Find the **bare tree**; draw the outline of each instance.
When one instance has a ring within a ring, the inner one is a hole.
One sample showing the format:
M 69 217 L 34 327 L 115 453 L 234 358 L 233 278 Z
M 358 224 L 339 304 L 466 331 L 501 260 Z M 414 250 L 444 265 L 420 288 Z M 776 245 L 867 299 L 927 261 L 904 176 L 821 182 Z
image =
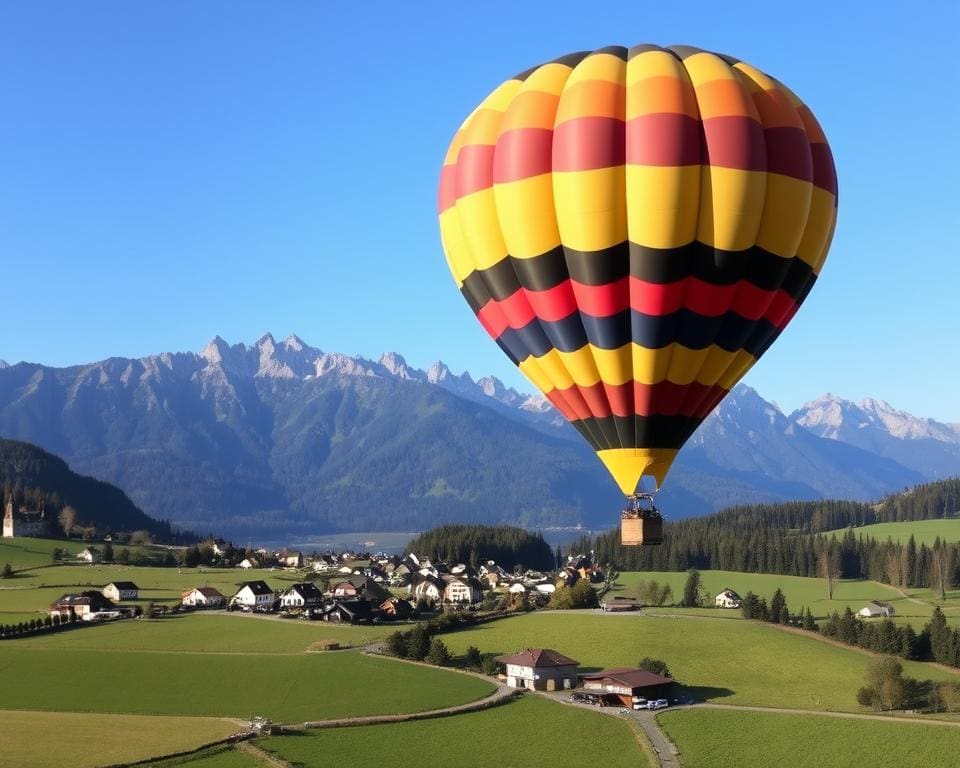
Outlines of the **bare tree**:
M 58 522 L 64 533 L 68 538 L 76 524 L 77 518 L 77 511 L 71 506 L 67 505 L 62 508 L 58 515 Z
M 817 557 L 817 568 L 819 575 L 825 579 L 827 588 L 828 599 L 832 600 L 835 581 L 840 577 L 840 562 L 839 549 L 835 541 L 832 539 L 822 541 L 819 550 Z
M 937 590 L 940 601 L 944 601 L 948 590 L 952 588 L 952 581 L 953 565 L 950 547 L 943 542 L 938 537 L 934 543 L 931 554 L 933 569 L 933 587 Z

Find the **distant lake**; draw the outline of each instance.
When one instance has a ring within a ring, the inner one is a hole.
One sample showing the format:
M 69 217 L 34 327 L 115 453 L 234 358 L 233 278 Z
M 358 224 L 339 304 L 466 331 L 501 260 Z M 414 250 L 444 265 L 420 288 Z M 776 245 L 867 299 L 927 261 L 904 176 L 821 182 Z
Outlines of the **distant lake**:
M 402 554 L 408 542 L 420 532 L 380 532 L 357 532 L 321 534 L 282 541 L 274 541 L 264 542 L 264 546 L 271 548 L 285 547 L 305 552 L 320 551 L 338 551 L 351 550 L 356 551 L 383 552 L 387 554 Z M 563 545 L 576 540 L 583 536 L 595 536 L 602 532 L 585 529 L 564 528 L 541 530 L 545 539 L 552 546 Z

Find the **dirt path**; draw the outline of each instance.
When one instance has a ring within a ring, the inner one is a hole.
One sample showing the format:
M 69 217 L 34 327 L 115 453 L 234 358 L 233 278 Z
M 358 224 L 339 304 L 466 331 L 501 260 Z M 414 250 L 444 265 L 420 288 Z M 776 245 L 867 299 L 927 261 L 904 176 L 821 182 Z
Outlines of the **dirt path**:
M 463 704 L 431 710 L 393 715 L 381 715 L 313 721 L 307 721 L 302 726 L 308 729 L 332 728 L 361 726 L 411 721 L 435 718 L 476 711 L 499 705 L 517 696 L 520 692 L 501 683 L 497 682 L 495 691 L 484 698 Z
M 250 742 L 242 742 L 236 746 L 236 750 L 247 754 L 252 757 L 259 763 L 267 765 L 273 768 L 293 768 L 293 764 L 273 754 L 266 751 Z

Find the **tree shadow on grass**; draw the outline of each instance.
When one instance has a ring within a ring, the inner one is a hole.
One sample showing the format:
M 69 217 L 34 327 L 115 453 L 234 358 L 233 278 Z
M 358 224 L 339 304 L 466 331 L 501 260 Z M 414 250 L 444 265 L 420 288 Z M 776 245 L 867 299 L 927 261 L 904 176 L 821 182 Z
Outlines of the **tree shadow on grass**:
M 691 698 L 697 701 L 706 702 L 731 696 L 736 692 L 728 688 L 711 686 L 696 686 L 680 685 L 676 687 L 680 698 Z

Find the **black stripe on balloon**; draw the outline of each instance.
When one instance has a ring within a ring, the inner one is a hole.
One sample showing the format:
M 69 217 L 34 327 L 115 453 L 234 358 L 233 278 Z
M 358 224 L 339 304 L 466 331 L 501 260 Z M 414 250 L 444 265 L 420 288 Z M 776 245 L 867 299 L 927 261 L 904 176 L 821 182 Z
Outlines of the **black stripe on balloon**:
M 659 415 L 645 416 L 638 415 L 625 417 L 613 416 L 599 418 L 593 417 L 572 422 L 575 426 L 579 423 L 593 433 L 599 432 L 605 436 L 612 436 L 613 440 L 610 447 L 639 448 L 679 449 L 699 426 L 702 421 L 700 417 L 666 416 Z M 625 434 L 633 437 L 625 442 L 620 441 L 619 434 Z M 591 446 L 596 450 L 603 450 L 591 441 Z
M 641 44 L 630 47 L 628 54 L 628 61 L 643 53 L 654 51 L 662 51 L 663 49 L 659 46 L 651 44 Z
M 607 46 L 596 50 L 590 55 L 609 54 L 627 62 L 628 50 L 625 46 L 612 45 L 614 46 Z
M 510 296 L 521 286 L 534 291 L 547 291 L 569 278 L 588 285 L 604 285 L 622 278 L 628 274 L 638 279 L 657 284 L 671 283 L 689 276 L 714 285 L 730 285 L 743 278 L 764 291 L 781 289 L 796 299 L 812 272 L 810 266 L 798 258 L 783 258 L 756 246 L 740 251 L 725 251 L 697 242 L 670 249 L 657 249 L 625 242 L 604 250 L 588 252 L 559 247 L 539 256 L 527 259 L 506 258 L 486 270 L 472 272 L 464 281 L 464 289 L 476 296 L 478 292 L 471 287 L 476 283 L 482 283 L 487 293 L 495 299 L 502 300 Z
M 783 328 L 772 327 L 766 330 L 756 329 L 755 334 L 749 341 L 752 346 L 757 349 L 757 357 L 765 353 L 776 340 L 782 332 Z M 799 307 L 806 298 L 816 282 L 817 276 L 812 274 L 811 275 L 800 294 L 797 300 L 797 307 Z
M 599 318 L 575 312 L 563 319 L 550 322 L 536 319 L 519 329 L 508 328 L 498 337 L 513 348 L 525 347 L 535 356 L 540 357 L 555 348 L 563 352 L 573 352 L 585 346 L 588 342 L 601 349 L 614 350 L 632 342 L 649 349 L 657 349 L 676 343 L 693 350 L 700 350 L 715 345 L 729 352 L 744 350 L 757 357 L 765 339 L 777 329 L 764 318 L 752 320 L 732 312 L 714 317 L 703 316 L 687 309 L 682 309 L 668 315 L 652 316 L 629 310 L 611 316 Z

